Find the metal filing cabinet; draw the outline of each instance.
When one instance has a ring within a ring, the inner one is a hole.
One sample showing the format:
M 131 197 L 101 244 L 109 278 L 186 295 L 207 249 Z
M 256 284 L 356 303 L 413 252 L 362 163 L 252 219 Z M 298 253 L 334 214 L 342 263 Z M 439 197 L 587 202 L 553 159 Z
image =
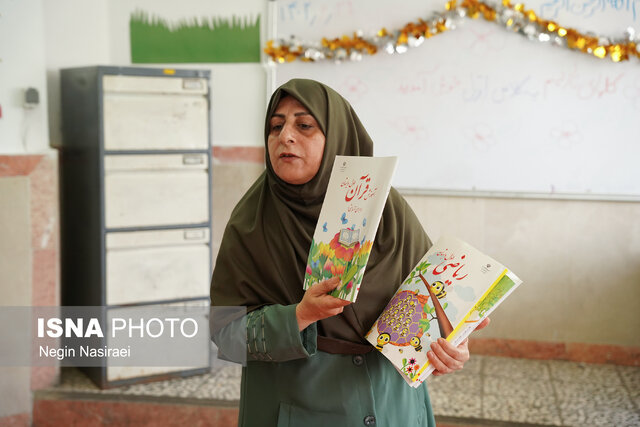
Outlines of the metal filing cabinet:
M 209 282 L 212 265 L 211 240 L 211 181 L 209 71 L 96 66 L 61 70 L 63 142 L 59 147 L 60 205 L 61 210 L 62 304 L 66 306 L 104 306 L 106 310 L 124 310 L 147 305 L 208 304 Z M 208 341 L 202 344 L 202 364 L 180 368 L 144 367 L 89 367 L 84 370 L 102 388 L 163 377 L 182 376 L 209 371 L 209 345 Z

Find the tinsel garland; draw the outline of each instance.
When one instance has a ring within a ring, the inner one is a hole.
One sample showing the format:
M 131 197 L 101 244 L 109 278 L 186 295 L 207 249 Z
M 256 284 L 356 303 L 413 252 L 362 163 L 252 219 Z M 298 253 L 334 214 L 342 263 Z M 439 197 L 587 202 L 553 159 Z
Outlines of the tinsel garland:
M 459 22 L 465 17 L 476 19 L 481 16 L 486 20 L 495 22 L 508 30 L 522 34 L 532 40 L 564 47 L 603 59 L 608 58 L 614 62 L 627 61 L 631 55 L 640 59 L 640 39 L 632 28 L 627 28 L 624 38 L 612 42 L 608 38 L 585 34 L 552 21 L 542 19 L 535 14 L 533 10 L 527 10 L 523 3 L 511 4 L 509 0 L 503 0 L 501 5 L 493 5 L 479 0 L 463 0 L 459 6 L 456 0 L 452 0 L 446 3 L 446 11 L 435 14 L 427 20 L 420 19 L 416 22 L 407 23 L 402 29 L 390 32 L 383 28 L 371 37 L 364 37 L 362 31 L 354 32 L 352 37 L 345 36 L 333 39 L 322 38 L 321 43 L 302 42 L 294 37 L 288 40 L 268 41 L 263 51 L 276 63 L 292 62 L 296 60 L 309 61 L 332 60 L 338 62 L 349 60 L 358 62 L 365 55 L 374 55 L 381 51 L 389 53 L 404 53 L 410 48 L 419 46 L 427 39 L 433 36 L 456 28 Z

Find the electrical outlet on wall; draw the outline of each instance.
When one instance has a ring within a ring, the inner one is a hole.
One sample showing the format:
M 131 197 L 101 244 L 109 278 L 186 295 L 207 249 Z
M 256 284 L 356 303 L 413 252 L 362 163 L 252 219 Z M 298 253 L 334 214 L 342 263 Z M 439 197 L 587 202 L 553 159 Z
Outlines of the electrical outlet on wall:
M 31 109 L 31 108 L 35 108 L 39 103 L 39 93 L 37 89 L 30 87 L 25 90 L 24 101 L 24 108 Z

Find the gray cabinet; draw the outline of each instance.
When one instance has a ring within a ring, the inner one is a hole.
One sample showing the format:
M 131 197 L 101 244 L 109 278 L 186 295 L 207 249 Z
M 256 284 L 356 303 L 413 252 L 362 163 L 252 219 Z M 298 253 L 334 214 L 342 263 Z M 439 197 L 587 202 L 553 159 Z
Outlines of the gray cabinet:
M 97 66 L 61 70 L 63 141 L 59 148 L 61 231 L 61 274 L 62 306 L 103 306 L 106 311 L 153 305 L 208 305 L 209 283 L 212 265 L 211 240 L 211 176 L 209 72 L 197 70 L 171 70 L 151 68 Z M 194 366 L 176 368 L 158 367 L 88 367 L 86 372 L 102 388 L 150 379 L 154 377 L 181 376 L 208 371 L 209 367 L 209 342 L 203 344 L 202 362 Z

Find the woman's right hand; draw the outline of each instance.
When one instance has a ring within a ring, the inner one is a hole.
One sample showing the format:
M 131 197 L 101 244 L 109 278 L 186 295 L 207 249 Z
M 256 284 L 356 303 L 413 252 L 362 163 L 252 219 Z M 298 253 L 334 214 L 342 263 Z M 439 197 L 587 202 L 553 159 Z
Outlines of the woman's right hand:
M 337 276 L 333 278 L 317 283 L 309 288 L 305 293 L 303 298 L 296 308 L 296 316 L 300 332 L 316 321 L 336 315 L 343 311 L 344 306 L 351 304 L 352 301 L 344 300 L 327 294 L 337 288 L 341 281 Z

